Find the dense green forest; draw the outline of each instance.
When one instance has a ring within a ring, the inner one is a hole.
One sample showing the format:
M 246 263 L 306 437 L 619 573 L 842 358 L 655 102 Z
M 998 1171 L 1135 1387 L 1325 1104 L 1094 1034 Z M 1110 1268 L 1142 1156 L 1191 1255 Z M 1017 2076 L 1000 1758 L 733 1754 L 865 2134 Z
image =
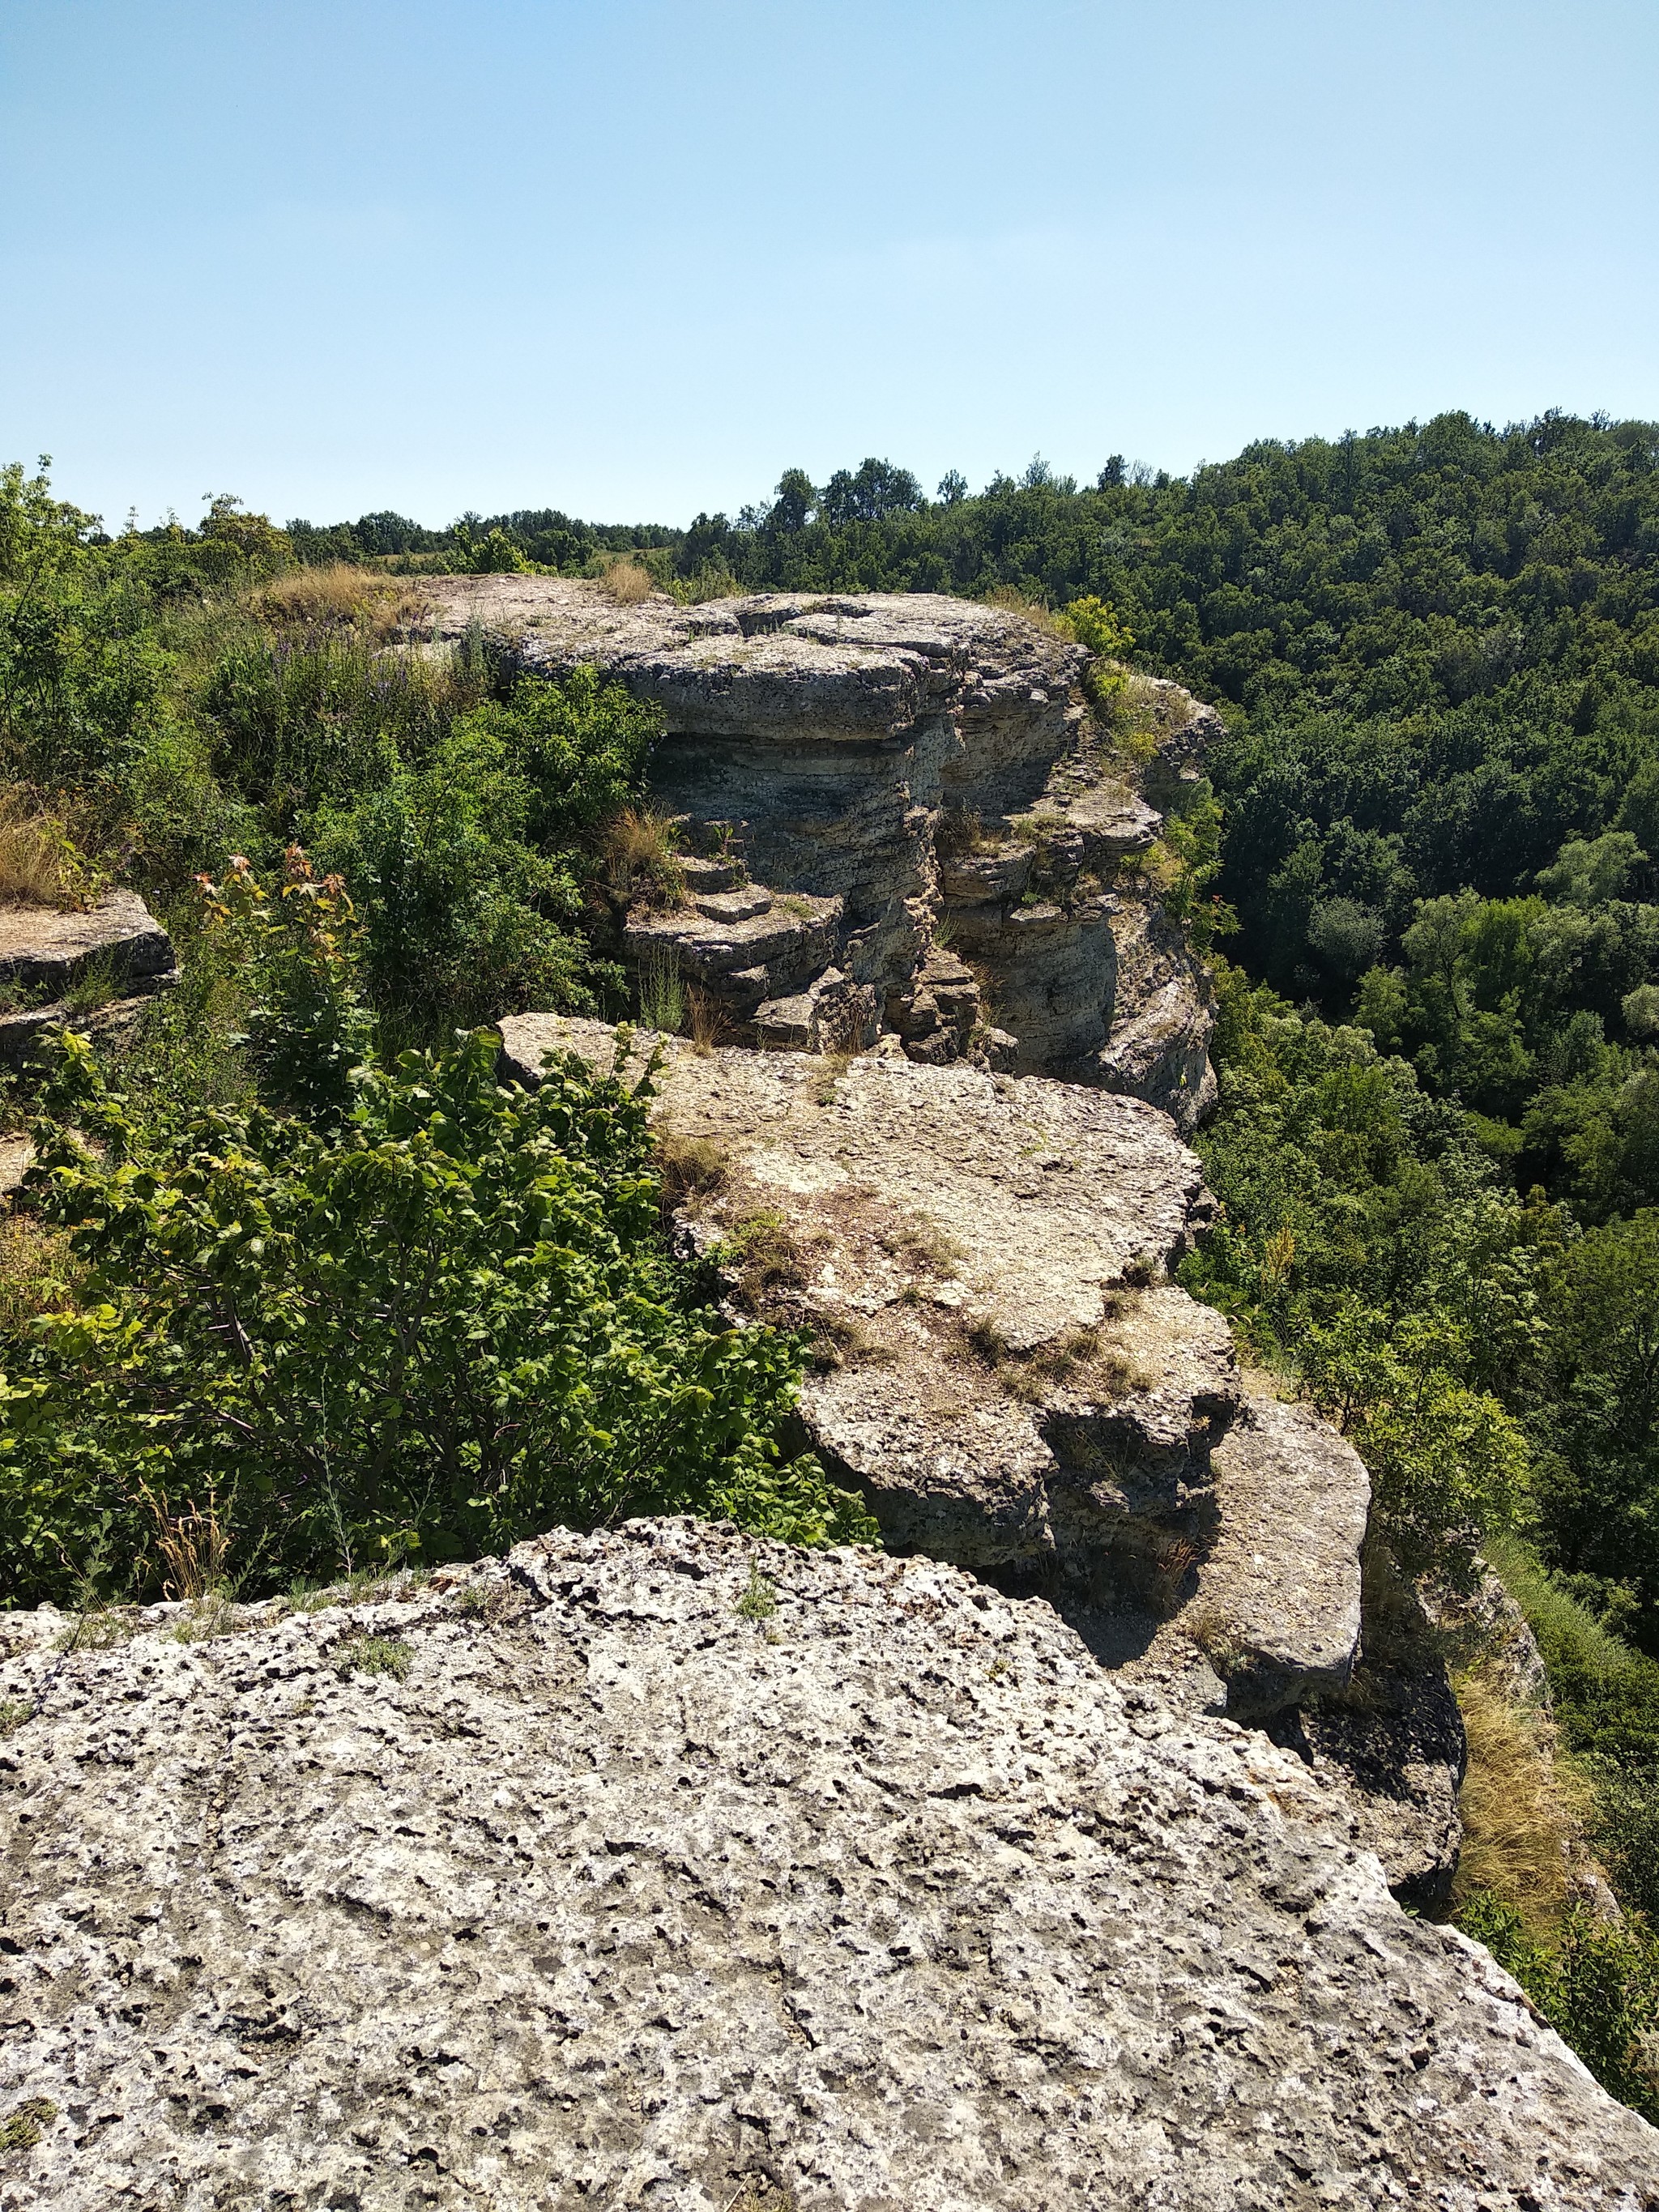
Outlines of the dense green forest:
M 623 985 L 592 925 L 605 896 L 609 827 L 639 798 L 653 726 L 622 693 L 516 682 L 475 651 L 444 665 L 382 655 L 415 571 L 535 568 L 597 576 L 623 560 L 686 600 L 759 588 L 933 590 L 1112 608 L 1139 666 L 1182 680 L 1224 715 L 1206 799 L 1222 826 L 1206 887 L 1220 966 L 1220 1110 L 1200 1142 L 1224 1217 L 1184 1275 L 1357 1438 L 1406 1564 L 1454 1580 L 1478 1543 L 1497 1544 L 1543 1644 L 1594 1839 L 1627 1903 L 1659 1917 L 1659 426 L 1549 416 L 1499 431 L 1459 415 L 1339 441 L 1262 444 L 1182 480 L 1109 461 L 1091 485 L 1032 465 L 975 494 L 872 459 L 818 486 L 792 469 L 767 503 L 684 528 L 600 526 L 527 509 L 428 529 L 394 514 L 283 530 L 220 500 L 198 526 L 109 536 L 18 469 L 0 487 L 0 735 L 10 830 L 46 839 L 80 881 L 127 880 L 161 907 L 185 951 L 185 981 L 121 1081 L 73 1057 L 36 1113 L 58 1195 L 5 1230 L 3 1540 L 12 1601 L 155 1577 L 185 1534 L 177 1499 L 212 1494 L 250 1586 L 498 1540 L 543 1516 L 684 1504 L 811 1537 L 867 1527 L 786 1443 L 800 1346 L 746 1332 L 740 1359 L 698 1280 L 668 1255 L 636 1108 L 571 1069 L 507 1128 L 458 1030 L 533 1001 L 620 1012 Z M 455 1362 L 363 1376 L 356 1399 L 325 1408 L 317 1386 L 356 1328 L 338 1256 L 386 1189 L 408 1183 L 422 1251 L 450 1249 L 472 1191 L 489 1194 L 477 1249 L 432 1291 L 453 1322 L 478 1291 L 514 1356 L 457 1401 Z M 1619 2091 L 1659 2111 L 1628 2054 L 1659 2018 L 1659 1956 L 1637 1919 L 1618 1937 L 1492 1893 L 1466 1911 Z M 520 1420 L 528 1375 L 574 1375 L 604 1346 L 593 1389 L 534 1451 L 562 1471 L 552 1498 L 496 1441 Z M 266 1448 L 284 1419 L 362 1438 L 393 1404 L 398 1449 L 298 1473 Z M 255 1360 L 228 1357 L 222 1316 L 267 1313 Z M 109 1513 L 111 1454 L 144 1471 Z M 165 1407 L 179 1457 L 144 1458 Z M 71 1122 L 101 1133 L 95 1156 L 57 1135 Z M 629 1390 L 655 1410 L 629 1428 Z

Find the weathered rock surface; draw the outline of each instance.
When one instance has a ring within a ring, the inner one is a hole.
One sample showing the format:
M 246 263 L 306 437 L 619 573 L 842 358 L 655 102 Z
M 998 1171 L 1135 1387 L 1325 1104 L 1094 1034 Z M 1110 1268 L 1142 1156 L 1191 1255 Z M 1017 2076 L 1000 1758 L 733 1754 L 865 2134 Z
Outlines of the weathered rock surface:
M 1189 1130 L 1213 1097 L 1206 1052 L 1213 1020 L 1206 975 L 1172 924 L 1152 929 L 1145 884 L 1122 870 L 1150 848 L 1164 818 L 1102 744 L 1074 687 L 1086 653 L 1018 613 L 941 596 L 769 594 L 681 608 L 665 597 L 617 607 L 595 586 L 569 580 L 504 576 L 432 580 L 437 636 L 455 638 L 482 626 L 529 667 L 557 676 L 589 662 L 664 710 L 668 732 L 650 771 L 655 800 L 678 817 L 697 872 L 714 866 L 769 905 L 746 917 L 710 915 L 695 882 L 690 910 L 625 915 L 620 949 L 636 963 L 672 952 L 696 986 L 720 1001 L 738 1040 L 823 1050 L 872 1043 L 884 1028 L 915 1058 L 939 1065 L 957 1058 L 1053 1073 L 1150 1099 Z M 1176 686 L 1139 679 L 1157 736 L 1144 770 L 1170 804 L 1180 804 L 1216 719 Z M 789 900 L 811 902 L 814 925 L 789 935 L 775 919 Z M 823 976 L 831 975 L 832 1019 L 817 1011 Z
M 16 1066 L 30 1059 L 48 1030 L 69 1026 L 93 1031 L 106 1045 L 121 1046 L 149 996 L 173 981 L 177 971 L 172 940 L 136 893 L 114 889 L 87 911 L 19 903 L 0 906 L 0 990 L 15 1001 L 20 994 L 35 1001 L 0 1016 L 0 1063 Z M 112 1000 L 87 1011 L 76 1010 L 64 995 L 94 977 L 111 988 Z
M 1063 2204 L 1229 2212 L 1419 2203 L 1449 2212 L 1632 2212 L 1659 2203 L 1659 2135 L 1605 2095 L 1475 1944 L 1403 1915 L 1293 1759 L 1221 1720 L 1181 1723 L 1143 1692 L 1115 1686 L 1044 1604 L 1010 1602 L 950 1567 L 850 1553 L 805 1554 L 683 1522 L 586 1538 L 556 1533 L 483 1570 L 384 1602 L 294 1614 L 210 1641 L 176 1641 L 175 1616 L 110 1648 L 59 1652 L 52 1614 L 0 1620 L 0 1693 L 28 1715 L 4 1741 L 5 2113 L 32 2110 L 40 2132 L 0 2166 L 0 2206 L 82 2212 L 659 2205 L 672 2212 L 792 2203 L 804 2212 L 1018 2212 Z M 777 1610 L 759 1621 L 738 1611 L 758 1573 Z
M 1456 1863 L 1463 1737 L 1443 1663 L 1424 1638 L 1368 1667 L 1366 1697 L 1352 1711 L 1340 1696 L 1362 1651 L 1361 1556 L 1370 1487 L 1358 1454 L 1308 1410 L 1246 1394 L 1225 1321 L 1161 1278 L 1210 1216 L 1199 1162 L 1145 1103 L 1078 1086 L 868 1054 L 840 1070 L 803 1056 L 714 1051 L 641 1036 L 633 1044 L 632 1073 L 660 1048 L 653 1121 L 668 1158 L 696 1169 L 682 1217 L 694 1243 L 740 1254 L 752 1240 L 759 1263 L 732 1261 L 736 1295 L 773 1320 L 811 1329 L 830 1355 L 802 1388 L 807 1437 L 840 1478 L 865 1492 L 890 1544 L 956 1561 L 1053 1598 L 1099 1656 L 1182 1712 L 1220 1711 L 1259 1723 L 1285 1714 L 1294 1749 L 1353 1801 L 1390 1878 L 1415 1899 L 1443 1897 Z M 617 1042 L 604 1024 L 529 1015 L 501 1024 L 507 1074 L 533 1083 L 549 1050 L 574 1051 L 608 1073 Z
M 1439 1913 L 1448 1909 L 1462 1838 L 1458 1799 L 1467 1758 L 1466 1735 L 1442 1650 L 1417 1593 L 1402 1581 L 1381 1544 L 1371 1539 L 1362 1558 L 1364 1641 L 1348 1683 L 1334 1694 L 1316 1694 L 1266 1717 L 1264 1725 L 1273 1739 L 1291 1749 L 1349 1807 L 1356 1838 L 1382 1859 L 1395 1894 L 1416 1909 Z
M 1354 1448 L 1308 1407 L 1250 1395 L 1243 1413 L 1210 1455 L 1218 1494 L 1218 1539 L 1199 1572 L 1191 1611 L 1214 1618 L 1216 1638 L 1224 1638 L 1230 1712 L 1242 1717 L 1274 1711 L 1347 1686 L 1361 1638 L 1361 1585 L 1356 1569 L 1367 1529 L 1370 1480 Z
M 891 1543 L 990 1571 L 1059 1567 L 1096 1595 L 1138 1593 L 1152 1608 L 1146 1635 L 1171 1611 L 1203 1624 L 1212 1664 L 1234 1683 L 1235 1711 L 1267 1711 L 1345 1680 L 1359 1641 L 1359 1555 L 1370 1489 L 1358 1455 L 1321 1422 L 1267 1401 L 1243 1407 L 1241 1377 L 1225 1321 L 1162 1278 L 1211 1213 L 1199 1162 L 1145 1102 L 1070 1085 L 866 1054 L 839 1071 L 804 1056 L 696 1051 L 678 1040 L 639 1039 L 633 1066 L 660 1048 L 654 1122 L 668 1157 L 696 1159 L 702 1188 L 684 1215 L 696 1242 L 741 1252 L 757 1221 L 782 1224 L 763 1241 L 771 1275 L 758 1302 L 776 1319 L 805 1323 L 836 1349 L 834 1362 L 806 1379 L 800 1407 L 814 1448 L 867 1497 Z M 507 1073 L 533 1084 L 550 1050 L 572 1051 L 609 1071 L 615 1035 L 599 1024 L 524 1015 L 501 1024 Z
M 130 891 L 114 889 L 87 911 L 17 903 L 0 906 L 0 982 L 63 992 L 95 963 L 106 963 L 113 981 L 135 981 L 171 971 L 175 964 L 171 940 L 138 896 Z

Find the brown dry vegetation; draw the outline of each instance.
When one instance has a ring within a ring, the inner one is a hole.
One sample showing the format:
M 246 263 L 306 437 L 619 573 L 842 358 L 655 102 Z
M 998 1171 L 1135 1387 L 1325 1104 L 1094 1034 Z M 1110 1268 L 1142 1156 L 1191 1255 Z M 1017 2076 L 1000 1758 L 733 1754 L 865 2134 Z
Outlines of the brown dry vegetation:
M 726 1155 L 712 1139 L 684 1135 L 669 1128 L 658 1132 L 657 1146 L 665 1197 L 671 1206 L 679 1206 L 691 1200 L 709 1196 L 726 1187 L 731 1170 Z
M 718 1047 L 729 1041 L 732 1026 L 726 1009 L 712 993 L 695 986 L 688 990 L 688 1031 L 695 1051 L 700 1055 L 708 1056 Z
M 1455 1886 L 1460 1899 L 1479 1891 L 1491 1891 L 1516 1907 L 1534 1935 L 1553 1933 L 1569 1899 L 1570 1878 L 1589 1796 L 1579 1777 L 1559 1757 L 1553 1725 L 1543 1713 L 1515 1705 L 1478 1666 L 1461 1675 L 1455 1686 L 1468 1744 L 1468 1765 L 1459 1800 L 1465 1832 Z
M 608 882 L 614 895 L 626 904 L 642 899 L 653 905 L 676 906 L 684 902 L 685 878 L 675 850 L 678 827 L 671 817 L 653 810 L 628 808 L 617 815 L 604 833 L 603 849 Z
M 281 626 L 350 628 L 382 639 L 418 626 L 428 607 L 418 587 L 404 580 L 343 562 L 290 570 L 264 585 L 252 595 L 252 605 L 268 620 Z
M 70 908 L 91 905 L 100 886 L 96 871 L 77 846 L 64 812 L 44 805 L 32 793 L 21 787 L 0 793 L 0 902 L 24 902 Z
M 80 1273 L 70 1255 L 65 1233 L 45 1226 L 27 1212 L 0 1212 L 0 1328 L 9 1333 L 21 1331 L 40 1315 L 71 1302 L 72 1285 Z
M 648 571 L 641 562 L 631 556 L 625 556 L 608 563 L 599 580 L 603 592 L 615 603 L 623 605 L 636 604 L 653 595 L 656 586 Z
M 1069 641 L 1075 635 L 1071 625 L 1041 600 L 1012 584 L 996 584 L 982 594 L 982 604 L 1021 617 L 1036 627 Z

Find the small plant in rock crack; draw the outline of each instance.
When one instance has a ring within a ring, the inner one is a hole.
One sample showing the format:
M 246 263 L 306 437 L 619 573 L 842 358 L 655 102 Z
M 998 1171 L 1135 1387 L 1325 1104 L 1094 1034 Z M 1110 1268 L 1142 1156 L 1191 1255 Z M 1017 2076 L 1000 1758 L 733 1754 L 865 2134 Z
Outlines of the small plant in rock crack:
M 0 1700 L 0 1739 L 9 1736 L 26 1723 L 30 1718 L 34 1709 L 27 1700 Z
M 56 1648 L 64 1653 L 106 1649 L 131 1639 L 137 1631 L 137 1620 L 131 1611 L 119 1607 L 101 1605 L 94 1601 L 79 1612 L 56 1639 Z
M 462 1615 L 490 1626 L 513 1616 L 524 1608 L 523 1593 L 505 1580 L 481 1579 L 470 1582 L 450 1595 L 449 1602 Z
M 210 1640 L 234 1632 L 242 1624 L 239 1609 L 227 1590 L 215 1587 L 192 1600 L 178 1617 L 172 1631 L 175 1641 L 185 1643 Z
M 349 1638 L 337 1648 L 334 1656 L 335 1671 L 343 1681 L 354 1672 L 372 1675 L 387 1675 L 400 1682 L 407 1678 L 414 1656 L 412 1646 L 403 1639 L 365 1634 Z
M 775 1587 L 760 1571 L 757 1565 L 751 1563 L 747 1585 L 735 1608 L 739 1617 L 757 1624 L 770 1620 L 778 1611 L 778 1599 Z

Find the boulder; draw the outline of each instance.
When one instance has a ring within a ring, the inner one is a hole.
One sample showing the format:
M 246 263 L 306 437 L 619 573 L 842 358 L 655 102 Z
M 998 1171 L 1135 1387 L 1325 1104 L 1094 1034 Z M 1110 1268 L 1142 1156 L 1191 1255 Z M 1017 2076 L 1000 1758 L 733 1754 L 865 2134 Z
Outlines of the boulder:
M 105 1049 L 118 1051 L 129 1043 L 150 996 L 176 981 L 177 969 L 172 940 L 137 894 L 117 889 L 107 892 L 90 910 L 61 909 L 19 902 L 0 907 L 0 986 L 9 996 L 33 1001 L 0 1016 L 0 1065 L 20 1066 L 39 1057 L 49 1031 L 69 1028 L 88 1032 Z M 105 1002 L 79 1009 L 66 995 L 93 981 L 110 989 Z
M 138 896 L 128 890 L 113 890 L 87 911 L 16 903 L 0 906 L 0 983 L 60 994 L 96 966 L 104 969 L 113 983 L 137 983 L 170 973 L 176 964 L 170 939 Z
M 1043 1602 L 1011 1602 L 950 1566 L 850 1551 L 806 1553 L 686 1522 L 643 1522 L 591 1537 L 556 1532 L 483 1567 L 309 1611 L 265 1607 L 240 1626 L 160 1607 L 77 1644 L 52 1613 L 0 1620 L 5 1886 L 4 2205 L 82 2212 L 170 2207 L 434 2208 L 653 2204 L 676 2212 L 793 2204 L 801 2212 L 1018 2212 L 1063 2204 L 1210 2211 L 1417 2203 L 1452 2212 L 1638 2212 L 1659 2196 L 1659 2135 L 1604 2094 L 1477 1944 L 1403 1914 L 1294 1759 L 1222 1719 L 1180 1719 L 1142 1687 L 1115 1684 Z

